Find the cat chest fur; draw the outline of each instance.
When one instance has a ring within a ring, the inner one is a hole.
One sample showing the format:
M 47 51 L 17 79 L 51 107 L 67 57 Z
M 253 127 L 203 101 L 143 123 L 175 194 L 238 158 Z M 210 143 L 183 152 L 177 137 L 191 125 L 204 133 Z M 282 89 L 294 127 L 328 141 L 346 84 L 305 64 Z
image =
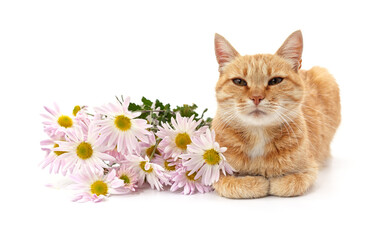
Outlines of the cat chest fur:
M 247 154 L 248 155 L 250 159 L 254 159 L 254 158 L 263 156 L 265 152 L 265 148 L 267 143 L 269 142 L 269 138 L 267 137 L 262 129 L 256 129 L 250 137 L 250 141 L 249 148 Z

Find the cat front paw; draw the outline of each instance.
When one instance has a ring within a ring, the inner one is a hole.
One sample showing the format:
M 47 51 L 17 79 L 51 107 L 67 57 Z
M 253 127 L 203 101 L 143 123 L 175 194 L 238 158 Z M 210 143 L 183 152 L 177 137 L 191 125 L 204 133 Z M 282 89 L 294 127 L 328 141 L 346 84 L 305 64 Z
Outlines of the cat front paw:
M 222 176 L 219 181 L 214 184 L 214 189 L 219 195 L 227 198 L 238 199 L 255 198 L 259 198 L 267 196 L 269 191 L 269 182 L 266 178 L 259 176 L 238 176 L 240 177 L 232 176 Z
M 274 178 L 269 179 L 270 185 L 269 194 L 272 195 L 282 197 L 290 197 L 303 195 L 307 192 L 314 182 L 316 178 L 316 174 L 315 170 L 310 172 L 304 173 L 292 174 L 280 177 Z

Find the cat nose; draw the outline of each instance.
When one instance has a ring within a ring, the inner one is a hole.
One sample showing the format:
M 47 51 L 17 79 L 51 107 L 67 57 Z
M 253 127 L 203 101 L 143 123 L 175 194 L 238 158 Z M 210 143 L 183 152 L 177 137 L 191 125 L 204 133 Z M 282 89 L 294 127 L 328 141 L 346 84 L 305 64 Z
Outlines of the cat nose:
M 264 96 L 260 95 L 253 95 L 255 96 L 251 96 L 250 98 L 254 103 L 257 107 L 258 105 L 264 98 Z

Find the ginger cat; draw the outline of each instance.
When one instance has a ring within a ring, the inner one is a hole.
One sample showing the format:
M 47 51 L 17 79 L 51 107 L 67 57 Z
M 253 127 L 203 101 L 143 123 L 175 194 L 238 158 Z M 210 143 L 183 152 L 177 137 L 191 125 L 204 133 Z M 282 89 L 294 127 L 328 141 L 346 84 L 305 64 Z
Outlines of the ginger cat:
M 241 56 L 224 37 L 215 34 L 215 50 L 219 68 L 220 76 L 216 86 L 216 95 L 218 107 L 212 126 L 216 133 L 216 139 L 220 145 L 229 148 L 225 154 L 226 159 L 237 172 L 235 176 L 222 176 L 214 186 L 217 193 L 222 196 L 229 198 L 256 198 L 272 195 L 285 197 L 302 195 L 310 188 L 317 178 L 318 170 L 329 156 L 329 145 L 340 122 L 340 105 L 339 88 L 333 77 L 326 69 L 319 67 L 314 67 L 307 71 L 300 70 L 302 58 L 303 40 L 301 31 L 296 31 L 290 35 L 275 54 L 262 54 Z

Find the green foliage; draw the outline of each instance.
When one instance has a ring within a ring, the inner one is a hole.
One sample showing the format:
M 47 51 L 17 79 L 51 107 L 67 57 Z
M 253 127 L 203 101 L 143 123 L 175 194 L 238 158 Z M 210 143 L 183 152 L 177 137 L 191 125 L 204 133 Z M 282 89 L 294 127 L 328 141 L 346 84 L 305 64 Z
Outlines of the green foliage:
M 131 102 L 129 105 L 128 110 L 133 112 L 138 111 L 140 111 L 142 109 L 141 106 L 140 106 L 136 104 Z
M 157 131 L 157 126 L 161 123 L 171 123 L 171 118 L 175 116 L 178 111 L 182 117 L 189 117 L 193 116 L 194 120 L 198 121 L 198 120 L 202 119 L 201 124 L 197 127 L 199 128 L 206 125 L 210 126 L 212 118 L 204 118 L 204 114 L 206 113 L 208 109 L 206 109 L 200 114 L 196 112 L 197 108 L 198 108 L 196 104 L 189 105 L 184 103 L 182 106 L 177 106 L 173 110 L 169 104 L 165 104 L 158 100 L 158 99 L 154 102 L 142 96 L 141 104 L 137 104 L 131 102 L 128 107 L 128 110 L 134 112 L 141 112 L 139 118 L 147 120 L 149 124 L 153 125 L 152 131 Z
M 180 113 L 182 117 L 186 117 L 191 118 L 189 117 L 194 116 L 195 120 L 198 116 L 198 113 L 195 112 L 196 108 L 197 110 L 197 106 L 196 104 L 190 105 L 185 104 L 182 106 L 178 106 L 174 109 L 172 110 L 175 112 L 180 112 Z

